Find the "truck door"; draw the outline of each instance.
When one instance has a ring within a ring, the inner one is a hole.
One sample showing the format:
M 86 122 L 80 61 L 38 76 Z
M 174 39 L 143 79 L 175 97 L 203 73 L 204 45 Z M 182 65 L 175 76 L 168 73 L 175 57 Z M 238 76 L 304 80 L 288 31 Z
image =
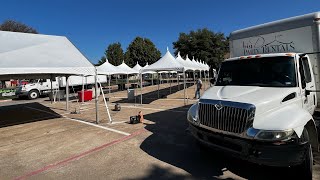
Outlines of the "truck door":
M 315 83 L 314 79 L 313 74 L 311 71 L 309 60 L 307 57 L 302 57 L 300 58 L 299 59 L 299 70 L 301 79 L 302 95 L 302 101 L 304 109 L 305 109 L 311 113 L 309 114 L 313 114 L 314 111 L 317 103 L 316 101 L 316 97 L 315 92 L 310 92 L 310 90 L 315 91 Z M 308 92 L 305 90 L 309 90 Z
M 49 89 L 50 89 L 49 84 L 50 84 L 47 79 L 40 79 L 39 83 L 40 85 L 39 90 L 41 91 L 45 91 Z

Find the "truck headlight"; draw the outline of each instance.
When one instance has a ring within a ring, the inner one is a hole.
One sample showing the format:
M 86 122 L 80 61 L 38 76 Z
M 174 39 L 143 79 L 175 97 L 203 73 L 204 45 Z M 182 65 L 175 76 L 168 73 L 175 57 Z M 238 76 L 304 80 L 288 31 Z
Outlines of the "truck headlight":
M 294 132 L 294 130 L 293 129 L 285 130 L 262 130 L 251 128 L 250 127 L 247 131 L 247 136 L 251 137 L 258 140 L 271 141 L 285 140 L 290 138 L 290 137 Z
M 194 124 L 199 125 L 198 110 L 198 101 L 196 104 L 192 105 L 188 111 L 188 113 L 187 117 L 188 121 Z

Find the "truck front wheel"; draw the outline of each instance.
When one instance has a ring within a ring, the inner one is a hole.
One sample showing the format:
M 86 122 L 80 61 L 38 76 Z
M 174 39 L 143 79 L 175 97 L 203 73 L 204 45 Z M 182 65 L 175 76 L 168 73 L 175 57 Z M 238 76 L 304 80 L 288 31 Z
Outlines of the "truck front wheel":
M 31 99 L 37 99 L 39 96 L 39 92 L 36 90 L 31 90 L 28 94 L 28 98 Z
M 301 176 L 302 174 L 303 179 L 308 180 L 312 180 L 313 168 L 313 158 L 312 147 L 309 140 L 309 135 L 307 129 L 305 128 L 302 135 L 301 140 L 305 142 L 307 142 L 307 149 L 306 149 L 304 161 L 297 167 L 297 172 L 301 171 Z

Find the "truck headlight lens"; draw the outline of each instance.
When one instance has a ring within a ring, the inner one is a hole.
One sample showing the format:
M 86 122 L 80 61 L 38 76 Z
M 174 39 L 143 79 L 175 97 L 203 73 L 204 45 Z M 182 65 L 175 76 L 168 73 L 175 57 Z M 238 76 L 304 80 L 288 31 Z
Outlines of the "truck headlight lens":
M 253 138 L 259 140 L 272 141 L 285 140 L 289 138 L 294 132 L 294 130 L 293 129 L 285 130 L 258 130 L 253 128 L 249 128 L 247 132 L 247 135 L 252 137 L 253 136 L 255 137 Z M 253 132 L 257 132 L 255 134 L 255 136 Z
M 187 117 L 188 121 L 192 123 L 197 125 L 199 124 L 198 111 L 198 103 L 197 103 L 193 105 L 192 105 L 189 110 L 188 112 L 188 116 Z

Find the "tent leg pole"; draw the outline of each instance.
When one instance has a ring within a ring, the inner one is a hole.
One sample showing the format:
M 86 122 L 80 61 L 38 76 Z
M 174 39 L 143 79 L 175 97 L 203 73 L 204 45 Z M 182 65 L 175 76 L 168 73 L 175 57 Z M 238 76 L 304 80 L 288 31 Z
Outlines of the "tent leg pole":
M 112 123 L 112 120 L 109 110 L 106 99 L 105 98 L 104 93 L 102 93 L 102 94 L 104 101 L 108 116 L 109 120 L 109 123 Z M 100 91 L 103 92 L 102 86 L 100 81 L 96 81 L 100 84 Z
M 169 76 L 170 80 L 169 78 L 170 86 L 170 95 L 171 93 L 171 76 L 170 78 L 171 73 L 169 73 Z
M 95 68 L 95 103 L 96 117 L 96 124 L 99 124 L 98 107 L 98 91 L 97 93 L 98 89 L 97 76 L 97 71 Z
M 69 76 L 66 76 L 66 111 L 69 111 L 69 81 L 68 83 Z
M 127 76 L 127 80 L 128 88 L 126 89 L 129 89 L 129 82 L 128 73 Z
M 186 77 L 185 72 L 186 71 L 183 71 L 184 77 L 184 105 L 186 105 L 186 80 L 185 75 Z
M 51 104 L 53 104 L 53 85 L 52 80 L 53 82 L 53 76 L 51 74 L 51 80 L 50 78 L 51 86 Z
M 108 86 L 109 92 L 109 99 L 110 97 L 111 90 L 110 87 L 111 89 L 110 83 L 111 79 L 111 75 L 109 75 L 108 81 L 109 79 L 108 84 L 109 88 Z
M 81 100 L 83 104 L 84 101 L 84 78 L 85 78 L 83 74 L 82 79 L 82 99 Z
M 158 100 L 160 95 L 159 92 L 160 80 L 159 73 L 158 74 Z
M 143 78 L 142 80 L 142 74 L 140 74 L 140 102 L 141 106 L 143 102 L 142 99 L 142 82 Z
M 180 91 L 179 76 L 178 72 L 177 74 L 177 79 L 178 91 Z

